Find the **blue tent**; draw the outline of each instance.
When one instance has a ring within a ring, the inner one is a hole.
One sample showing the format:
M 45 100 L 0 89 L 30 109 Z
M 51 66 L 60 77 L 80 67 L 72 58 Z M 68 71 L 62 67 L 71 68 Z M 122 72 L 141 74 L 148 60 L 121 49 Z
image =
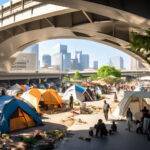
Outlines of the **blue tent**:
M 86 90 L 87 89 L 77 84 L 75 86 L 75 90 L 80 93 L 84 93 Z
M 0 96 L 0 132 L 2 133 L 6 133 L 8 132 L 17 130 L 30 127 L 37 126 L 42 124 L 42 121 L 40 117 L 34 108 L 33 108 L 28 104 L 22 101 L 15 98 L 16 97 L 6 96 Z
M 79 101 L 83 102 L 87 100 L 85 99 L 91 100 L 89 101 L 93 100 L 90 96 L 88 92 L 87 93 L 87 89 L 77 84 L 76 84 L 72 86 L 67 89 L 62 98 L 64 101 L 68 101 L 71 95 L 72 95 L 75 101 Z

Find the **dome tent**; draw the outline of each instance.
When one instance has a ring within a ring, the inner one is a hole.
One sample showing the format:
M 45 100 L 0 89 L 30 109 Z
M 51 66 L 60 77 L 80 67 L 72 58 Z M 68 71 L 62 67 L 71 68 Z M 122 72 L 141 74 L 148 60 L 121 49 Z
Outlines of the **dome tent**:
M 16 97 L 6 96 L 1 96 L 0 99 L 0 131 L 1 133 L 5 133 L 18 130 L 27 128 L 35 126 L 42 125 L 42 122 L 40 117 L 36 111 L 36 110 L 26 103 L 15 98 Z
M 124 97 L 120 102 L 119 104 L 116 108 L 112 114 L 112 116 L 116 119 L 120 119 L 125 117 L 126 115 L 126 113 L 129 107 L 130 107 L 131 110 L 133 114 L 133 116 L 136 116 L 136 118 L 140 118 L 138 117 L 142 114 L 139 113 L 141 108 L 142 110 L 145 105 L 149 110 L 150 106 L 145 99 L 146 98 L 150 98 L 150 92 L 136 91 L 131 91 L 133 92 L 127 91 L 126 90 Z M 138 112 L 138 116 L 137 114 Z
M 91 101 L 92 100 L 93 100 L 90 96 L 86 89 L 86 88 L 83 87 L 77 84 L 74 85 L 68 88 L 64 94 L 62 99 L 65 101 L 68 101 L 70 97 L 71 93 L 75 101 L 78 101 L 83 102 L 87 100 Z
M 16 96 L 16 94 L 22 90 L 22 87 L 18 84 L 16 84 L 12 86 L 7 90 L 7 94 L 11 96 Z
M 57 105 L 62 106 L 62 100 L 60 96 L 58 95 L 57 91 L 53 89 L 48 89 L 46 90 L 34 88 L 32 89 L 31 89 L 28 91 L 22 94 L 21 98 L 23 98 L 23 100 L 29 103 L 40 113 L 40 110 L 39 105 L 41 101 L 46 105 Z

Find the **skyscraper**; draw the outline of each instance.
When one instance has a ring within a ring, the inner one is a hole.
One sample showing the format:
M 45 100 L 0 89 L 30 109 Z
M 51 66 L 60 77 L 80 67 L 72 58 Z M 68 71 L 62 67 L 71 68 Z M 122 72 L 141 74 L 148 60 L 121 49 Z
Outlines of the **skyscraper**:
M 16 60 L 12 66 L 11 72 L 12 71 L 37 71 L 36 68 L 36 54 L 32 53 L 21 53 L 17 56 Z
M 89 67 L 89 55 L 87 54 L 81 54 L 80 65 L 82 70 L 90 68 Z
M 136 70 L 145 69 L 144 65 L 139 61 L 136 59 L 132 57 L 131 58 L 131 62 L 130 69 L 132 70 Z
M 93 61 L 93 69 L 98 69 L 98 61 Z
M 67 45 L 64 45 L 60 44 L 58 45 L 57 45 L 53 48 L 55 52 L 55 53 L 52 57 L 52 65 L 55 66 L 61 70 L 59 71 L 69 71 L 71 68 L 71 53 L 68 53 L 67 50 Z
M 63 54 L 63 71 L 69 71 L 71 68 L 71 53 L 65 53 L 67 54 Z
M 117 68 L 118 69 L 124 69 L 124 62 L 123 57 L 119 56 L 114 56 L 116 57 L 111 57 L 109 61 L 109 65 Z
M 36 44 L 32 45 L 26 48 L 24 52 L 26 53 L 30 53 L 35 54 L 36 58 L 36 72 L 38 70 L 39 66 L 39 44 Z
M 51 56 L 49 55 L 43 55 L 42 58 L 43 67 L 51 67 Z

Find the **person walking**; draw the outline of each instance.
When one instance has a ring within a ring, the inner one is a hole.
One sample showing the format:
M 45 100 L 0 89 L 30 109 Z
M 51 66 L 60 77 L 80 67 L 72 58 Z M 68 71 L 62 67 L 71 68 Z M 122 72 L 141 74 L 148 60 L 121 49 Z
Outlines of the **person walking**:
M 127 122 L 127 127 L 128 131 L 131 131 L 132 123 L 133 119 L 133 115 L 129 107 L 126 114 Z
M 70 99 L 69 105 L 70 109 L 73 109 L 73 102 L 74 100 L 72 95 L 71 93 L 70 97 L 69 101 Z
M 104 115 L 106 122 L 108 119 L 108 113 L 110 109 L 110 105 L 105 101 L 107 100 L 104 101 L 103 110 Z

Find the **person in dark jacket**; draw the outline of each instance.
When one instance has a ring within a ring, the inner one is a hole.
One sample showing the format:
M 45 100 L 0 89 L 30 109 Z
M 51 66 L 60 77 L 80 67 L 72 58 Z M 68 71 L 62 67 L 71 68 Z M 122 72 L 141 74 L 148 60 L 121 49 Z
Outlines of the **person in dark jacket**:
M 99 119 L 97 124 L 95 125 L 96 131 L 96 136 L 97 138 L 100 133 L 100 137 L 103 137 L 104 135 L 107 136 L 108 132 L 105 125 L 102 120 L 103 119 Z

